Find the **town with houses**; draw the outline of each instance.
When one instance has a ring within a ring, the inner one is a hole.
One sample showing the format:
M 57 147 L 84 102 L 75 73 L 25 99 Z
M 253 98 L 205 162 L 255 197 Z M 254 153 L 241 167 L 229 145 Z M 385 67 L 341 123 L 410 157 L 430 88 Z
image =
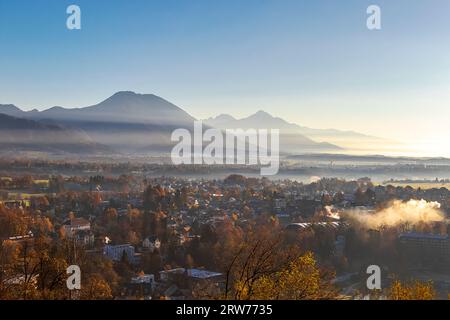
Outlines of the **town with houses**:
M 266 178 L 252 178 L 232 173 L 224 179 L 190 179 L 175 177 L 148 177 L 137 175 L 19 175 L 0 176 L 0 234 L 2 243 L 0 293 L 6 297 L 17 294 L 42 295 L 52 294 L 48 283 L 44 285 L 41 271 L 30 271 L 23 266 L 25 262 L 37 264 L 40 259 L 41 250 L 60 259 L 64 265 L 78 264 L 82 271 L 82 283 L 92 287 L 92 292 L 81 290 L 80 298 L 181 300 L 186 299 L 216 299 L 235 294 L 236 275 L 232 265 L 250 234 L 269 240 L 274 234 L 282 237 L 282 247 L 295 246 L 297 254 L 312 252 L 319 266 L 334 272 L 328 283 L 334 287 L 336 297 L 352 299 L 366 295 L 367 266 L 377 264 L 383 271 L 382 284 L 387 288 L 395 277 L 414 278 L 424 274 L 431 279 L 438 295 L 446 295 L 450 287 L 448 268 L 450 264 L 450 246 L 448 217 L 450 202 L 450 191 L 445 188 L 425 189 L 374 184 L 368 177 L 350 181 L 334 178 L 322 178 L 310 183 L 304 183 L 293 180 L 270 180 Z M 405 203 L 416 201 L 423 205 L 438 203 L 439 219 L 398 224 L 382 223 L 377 225 L 366 223 L 361 217 L 376 216 L 379 211 L 388 210 L 393 200 Z M 56 266 L 49 262 L 49 274 L 54 273 Z M 62 278 L 55 277 L 54 281 L 64 287 Z

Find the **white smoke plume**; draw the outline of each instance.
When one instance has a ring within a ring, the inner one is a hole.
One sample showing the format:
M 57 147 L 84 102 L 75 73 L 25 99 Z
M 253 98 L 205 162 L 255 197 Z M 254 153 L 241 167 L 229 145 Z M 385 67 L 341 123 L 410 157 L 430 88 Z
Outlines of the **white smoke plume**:
M 309 179 L 309 181 L 310 183 L 314 183 L 320 181 L 321 179 L 321 177 L 317 176 L 311 176 Z
M 393 227 L 404 224 L 415 225 L 422 223 L 429 223 L 441 221 L 445 220 L 445 215 L 440 209 L 441 206 L 439 202 L 428 202 L 425 200 L 410 200 L 406 202 L 403 202 L 399 200 L 395 200 L 390 203 L 388 207 L 373 213 L 358 209 L 346 211 L 345 213 L 345 217 L 360 223 L 366 227 L 375 229 L 382 226 Z

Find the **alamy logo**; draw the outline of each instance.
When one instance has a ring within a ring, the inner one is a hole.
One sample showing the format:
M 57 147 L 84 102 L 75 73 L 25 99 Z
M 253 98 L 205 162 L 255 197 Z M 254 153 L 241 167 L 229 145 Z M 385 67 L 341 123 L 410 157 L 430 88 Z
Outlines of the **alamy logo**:
M 203 126 L 201 121 L 195 121 L 193 138 L 190 131 L 186 129 L 177 129 L 172 133 L 171 140 L 179 143 L 172 149 L 171 156 L 172 162 L 177 165 L 184 164 L 207 164 L 211 165 L 216 164 L 220 165 L 224 164 L 257 165 L 261 165 L 260 171 L 261 175 L 274 175 L 278 173 L 279 167 L 279 129 L 271 129 L 269 135 L 269 130 L 265 129 L 226 129 L 224 133 L 222 130 L 210 128 L 203 133 Z M 209 143 L 204 147 L 202 142 Z
M 66 272 L 70 275 L 67 279 L 66 282 L 67 288 L 70 290 L 80 290 L 81 288 L 81 270 L 79 266 L 77 265 L 71 265 L 67 268 Z
M 367 19 L 366 24 L 368 29 L 371 30 L 381 30 L 381 9 L 379 6 L 375 5 L 370 5 L 367 9 L 366 11 L 369 16 Z
M 66 25 L 69 30 L 80 30 L 81 28 L 81 10 L 79 6 L 75 5 L 71 5 L 67 7 L 66 13 L 70 15 L 67 19 L 66 21 Z
M 366 282 L 367 288 L 370 290 L 380 290 L 381 288 L 381 270 L 379 266 L 375 265 L 369 265 L 365 273 L 370 274 Z

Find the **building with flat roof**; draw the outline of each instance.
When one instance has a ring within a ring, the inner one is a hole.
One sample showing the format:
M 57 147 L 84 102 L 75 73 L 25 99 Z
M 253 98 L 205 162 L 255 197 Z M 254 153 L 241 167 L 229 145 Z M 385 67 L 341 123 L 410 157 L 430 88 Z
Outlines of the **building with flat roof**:
M 422 266 L 432 266 L 436 267 L 445 266 L 450 266 L 450 240 L 448 235 L 433 234 L 427 233 L 408 232 L 400 234 L 398 238 L 401 251 L 406 258 L 418 262 Z
M 125 254 L 128 260 L 131 264 L 135 264 L 138 263 L 139 258 L 138 254 L 135 253 L 135 248 L 131 244 L 127 244 L 115 245 L 106 244 L 103 250 L 103 254 L 109 258 L 110 259 L 116 262 L 121 261 L 121 260 Z

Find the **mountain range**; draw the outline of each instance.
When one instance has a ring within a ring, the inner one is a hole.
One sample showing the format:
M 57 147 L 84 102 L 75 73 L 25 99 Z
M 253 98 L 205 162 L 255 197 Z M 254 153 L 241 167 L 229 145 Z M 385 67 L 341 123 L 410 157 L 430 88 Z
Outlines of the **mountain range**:
M 292 152 L 302 151 L 297 146 L 297 137 L 302 136 L 304 139 L 303 144 L 316 144 L 330 151 L 348 149 L 353 149 L 357 146 L 366 145 L 383 144 L 388 142 L 384 139 L 367 135 L 352 131 L 345 131 L 333 129 L 316 129 L 298 125 L 294 123 L 290 123 L 278 117 L 273 116 L 264 111 L 260 110 L 254 114 L 241 119 L 237 119 L 227 114 L 222 114 L 218 116 L 204 120 L 207 125 L 221 129 L 230 128 L 240 128 L 244 129 L 253 128 L 257 129 L 268 128 L 279 128 L 280 134 L 288 140 L 293 139 L 287 144 Z
M 27 150 L 53 152 L 86 153 L 110 153 L 135 154 L 168 153 L 175 144 L 170 140 L 171 134 L 176 128 L 185 128 L 192 131 L 195 118 L 179 107 L 164 99 L 152 94 L 139 94 L 129 91 L 120 91 L 96 105 L 76 108 L 66 108 L 58 106 L 41 111 L 34 109 L 30 111 L 24 111 L 20 108 L 11 104 L 0 105 L 0 132 L 4 133 L 0 142 L 4 150 Z M 358 133 L 338 131 L 333 129 L 328 130 L 312 129 L 289 123 L 282 119 L 274 117 L 264 111 L 260 111 L 244 119 L 236 119 L 229 115 L 221 115 L 203 121 L 205 126 L 222 129 L 229 128 L 280 129 L 280 152 L 292 153 L 326 152 L 343 150 L 342 146 L 321 138 L 328 136 L 333 137 L 364 139 L 372 138 Z
M 37 121 L 15 117 L 4 114 L 0 114 L 0 146 L 3 151 L 11 152 L 20 151 L 32 151 L 45 152 L 55 154 L 66 153 L 89 154 L 110 153 L 113 151 L 108 147 L 100 144 L 92 140 L 86 133 L 81 130 L 65 128 L 59 125 L 42 123 Z

